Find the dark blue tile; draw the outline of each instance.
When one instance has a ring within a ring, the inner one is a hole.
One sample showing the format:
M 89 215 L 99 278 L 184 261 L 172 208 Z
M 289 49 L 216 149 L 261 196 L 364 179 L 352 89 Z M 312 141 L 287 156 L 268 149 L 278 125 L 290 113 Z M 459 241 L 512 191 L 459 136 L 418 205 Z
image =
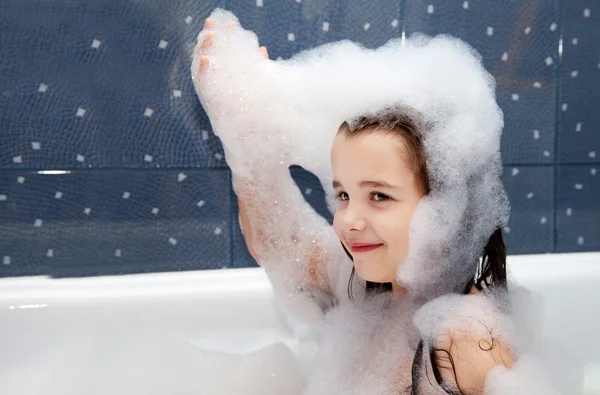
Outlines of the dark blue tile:
M 0 256 L 11 260 L 9 265 L 0 265 L 0 277 L 7 276 L 44 274 L 59 277 L 208 269 L 228 266 L 231 261 L 231 212 L 229 171 L 225 169 L 206 169 L 181 171 L 151 170 L 105 171 L 99 170 L 77 171 L 65 174 L 44 174 L 22 171 L 0 171 Z
M 600 163 L 600 113 L 597 108 L 600 101 L 600 52 L 597 47 L 600 39 L 600 3 L 581 0 L 574 0 L 563 5 L 563 57 L 561 71 L 562 94 L 561 105 L 560 140 L 559 139 L 560 159 L 561 163 Z
M 600 166 L 580 165 L 572 166 L 560 166 L 558 174 L 557 239 L 557 252 L 600 251 Z
M 331 226 L 333 223 L 333 213 L 331 213 L 327 207 L 325 199 L 325 192 L 318 177 L 312 173 L 299 166 L 292 166 L 290 169 L 290 174 L 306 201 L 319 215 L 327 220 Z
M 401 9 L 400 2 L 392 0 L 378 1 L 375 8 L 372 3 L 358 0 L 345 0 L 332 2 L 324 1 L 291 1 L 287 2 L 268 0 L 230 0 L 227 8 L 236 15 L 244 28 L 254 31 L 258 36 L 260 44 L 267 46 L 271 57 L 287 59 L 300 51 L 333 41 L 348 39 L 358 42 L 368 47 L 378 47 L 390 39 L 401 35 Z
M 481 54 L 485 67 L 496 78 L 498 102 L 504 113 L 505 125 L 502 143 L 503 161 L 508 164 L 526 163 L 530 164 L 551 163 L 555 162 L 554 155 L 556 100 L 556 66 L 558 62 L 558 43 L 559 37 L 558 2 L 554 0 L 515 1 L 505 0 L 468 1 L 417 0 L 406 2 L 404 16 L 407 35 L 417 32 L 433 35 L 447 33 L 463 39 Z
M 505 167 L 504 174 L 504 184 L 511 204 L 511 214 L 509 224 L 503 232 L 509 254 L 524 254 L 553 252 L 554 248 L 554 166 L 522 166 L 520 167 Z
M 223 5 L 223 0 L 198 1 L 118 2 L 104 1 L 91 3 L 86 1 L 0 2 L 0 57 L 2 61 L 0 84 L 0 168 L 166 167 L 224 167 L 222 148 L 219 141 L 210 131 L 209 123 L 193 90 L 190 71 L 192 47 L 205 18 L 216 6 Z M 32 143 L 39 143 L 39 149 L 32 149 Z

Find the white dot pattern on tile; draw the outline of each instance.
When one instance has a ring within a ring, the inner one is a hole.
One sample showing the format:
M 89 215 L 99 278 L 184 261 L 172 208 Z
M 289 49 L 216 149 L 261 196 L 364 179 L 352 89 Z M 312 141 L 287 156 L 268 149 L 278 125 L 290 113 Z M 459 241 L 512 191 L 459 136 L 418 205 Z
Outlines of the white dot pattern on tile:
M 11 257 L 9 256 L 4 256 L 3 259 L 3 264 L 6 265 L 10 265 L 11 263 Z
M 54 250 L 52 249 L 48 249 L 46 253 L 46 257 L 51 258 L 55 257 L 54 256 Z
M 556 53 L 556 61 L 554 57 L 555 51 L 544 50 L 532 53 L 532 68 L 540 69 L 540 73 L 532 73 L 519 81 L 519 85 L 503 86 L 501 93 L 503 101 L 510 100 L 510 109 L 525 108 L 537 99 L 554 91 L 555 83 L 544 74 L 553 74 L 553 69 L 545 69 L 544 64 L 548 66 L 568 64 L 564 69 L 560 70 L 562 80 L 574 84 L 581 84 L 585 82 L 586 78 L 590 78 L 590 68 L 595 67 L 596 59 L 585 66 L 579 63 L 562 63 L 561 53 Z M 135 103 L 132 118 L 137 117 L 136 122 L 141 118 L 141 114 L 147 118 L 155 117 L 143 123 L 149 128 L 154 127 L 159 130 L 162 138 L 170 132 L 171 125 L 159 124 L 157 122 L 171 119 L 168 111 L 184 111 L 190 100 L 195 95 L 184 82 L 174 78 L 165 88 L 161 87 L 171 107 L 158 106 L 159 101 L 154 102 L 140 101 Z M 522 59 L 520 53 L 509 40 L 505 40 L 508 30 L 494 18 L 477 20 L 476 29 L 476 34 L 484 45 L 494 45 L 493 51 L 484 55 L 485 60 L 504 70 L 508 70 Z M 562 160 L 561 156 L 563 147 L 554 147 L 553 142 L 555 132 L 552 127 L 542 122 L 524 125 L 518 129 L 524 146 L 532 146 L 530 150 L 532 157 L 537 160 L 542 155 L 545 159 L 556 155 L 556 162 Z M 524 49 L 528 46 L 537 45 L 539 37 L 543 36 L 558 43 L 559 34 L 567 30 L 563 21 L 550 16 L 534 20 L 528 20 L 522 25 L 509 31 L 517 33 L 516 40 L 524 43 Z M 387 34 L 397 36 L 403 32 L 396 30 L 402 22 L 397 19 L 391 19 L 398 13 L 386 13 L 383 18 L 374 18 L 372 14 L 365 14 L 353 19 L 352 28 L 353 34 L 359 34 L 352 40 L 360 41 L 364 38 L 368 45 L 370 40 L 383 38 L 376 36 L 383 31 Z M 20 165 L 24 164 L 36 166 L 39 160 L 44 161 L 47 155 L 52 155 L 55 144 L 43 139 L 43 134 L 32 133 L 29 140 L 22 141 L 15 151 L 8 152 L 5 161 Z M 450 6 L 442 5 L 438 6 L 439 2 L 421 2 L 414 11 L 424 20 L 437 23 L 438 18 L 443 18 L 446 12 L 453 12 L 461 18 L 468 18 L 475 17 L 480 10 L 479 4 L 475 2 L 463 1 L 457 1 Z M 135 207 L 140 203 L 139 209 L 155 223 L 171 215 L 173 209 L 161 201 L 147 201 L 143 192 L 128 184 L 112 192 L 112 199 L 120 200 L 119 195 L 122 190 L 130 188 L 128 192 L 123 193 L 122 198 L 127 200 L 133 193 L 136 206 L 130 202 L 120 202 L 128 208 Z M 597 129 L 595 125 L 579 112 L 579 105 L 576 100 L 565 96 L 565 102 L 559 104 L 562 112 L 570 111 L 561 115 L 563 117 L 564 133 L 573 135 L 573 131 L 583 133 L 577 136 L 583 138 L 589 135 L 593 135 Z M 60 85 L 52 76 L 38 75 L 36 80 L 30 81 L 25 91 L 34 97 L 34 101 L 40 111 L 45 108 L 49 99 L 54 99 L 54 95 L 65 93 L 65 87 Z M 96 121 L 90 118 L 101 114 L 93 102 L 89 102 L 85 97 L 73 98 L 66 109 L 66 116 L 73 122 L 73 109 L 77 108 L 75 116 L 81 118 L 76 124 L 79 131 Z M 161 158 L 161 166 L 185 169 L 190 168 L 186 165 L 182 166 L 173 166 L 168 155 L 164 155 L 164 151 L 160 151 L 160 142 L 153 147 L 149 143 L 131 155 L 134 161 L 139 161 L 134 166 L 150 168 L 143 163 L 153 163 Z M 78 46 L 83 46 L 88 57 L 86 61 L 97 61 L 102 59 L 101 55 L 108 53 L 113 50 L 112 40 L 104 35 L 95 37 L 87 35 L 78 39 Z M 177 53 L 179 42 L 174 40 L 169 43 L 169 34 L 161 33 L 165 35 L 147 38 L 145 45 L 151 47 L 151 55 L 158 59 L 167 59 L 170 52 Z M 320 39 L 328 40 L 338 36 L 340 27 L 333 17 L 323 13 L 321 20 L 312 21 L 313 33 Z M 73 165 L 73 157 L 76 153 L 76 161 L 82 163 L 87 161 L 84 152 L 93 166 L 103 166 L 103 157 L 102 153 L 95 152 L 96 147 L 92 146 L 74 146 L 72 151 L 66 153 L 68 165 Z M 75 191 L 62 184 L 55 184 L 52 189 L 44 189 L 44 199 L 53 196 L 63 201 L 51 203 L 62 210 L 70 204 L 81 191 Z M 87 225 L 94 218 L 103 216 L 101 205 L 95 206 L 93 201 L 73 202 L 74 210 Z M 573 195 L 582 196 L 590 191 L 594 190 L 594 179 L 576 178 L 567 182 L 564 189 Z M 208 124 L 199 123 L 197 128 L 186 130 L 192 137 L 192 144 L 209 147 L 213 144 L 218 144 L 218 138 L 211 139 L 211 132 L 201 129 Z M 515 196 L 522 201 L 528 198 L 527 204 L 536 205 L 549 197 L 537 190 L 534 183 L 521 189 Z M 195 33 L 201 21 L 200 16 L 195 18 L 188 14 L 192 10 L 185 10 L 173 23 L 179 28 L 185 28 L 186 34 Z M 564 39 L 566 44 L 570 42 L 572 46 L 566 46 L 565 52 L 580 53 L 589 45 L 589 37 L 582 32 L 577 31 L 577 37 L 565 35 Z M 167 183 L 167 190 L 178 186 L 172 184 L 176 176 L 178 182 L 187 181 L 180 186 L 186 189 L 193 185 L 194 177 L 192 170 L 186 170 L 187 175 L 176 171 L 170 174 Z M 527 182 L 528 176 L 528 167 L 533 164 L 537 166 L 540 163 L 531 163 L 525 162 L 521 171 L 516 167 L 506 167 L 507 176 L 516 177 L 514 182 L 520 183 Z M 0 193 L 0 201 L 17 202 L 20 192 L 36 184 L 36 176 L 32 176 L 25 187 L 17 187 L 17 194 L 10 190 Z M 573 11 L 579 24 L 595 22 L 595 19 L 585 20 L 581 17 L 588 18 L 597 17 L 595 7 L 586 8 L 580 7 Z M 282 25 L 284 30 L 279 30 L 278 41 L 284 40 L 295 41 L 297 37 L 290 31 L 301 28 L 293 20 L 288 23 Z M 598 147 L 591 145 L 578 151 L 580 160 L 590 162 L 596 166 Z M 210 192 L 206 195 L 199 193 L 208 200 L 194 201 L 187 203 L 192 206 L 196 205 L 199 210 L 193 212 L 202 215 L 203 210 L 212 212 L 214 207 L 208 210 L 203 206 L 208 206 L 207 202 L 211 202 Z M 220 161 L 224 159 L 222 153 L 211 150 L 206 157 L 211 165 L 224 168 L 225 162 L 217 163 L 213 159 Z M 28 223 L 39 216 L 34 225 L 41 226 L 44 219 L 46 229 L 50 229 L 55 224 L 42 213 L 37 212 Z M 303 30 L 295 30 L 302 33 L 302 40 L 298 44 L 288 45 L 294 51 L 302 49 L 304 45 L 312 45 L 310 34 L 306 36 Z M 208 227 L 208 236 L 217 235 L 229 235 L 228 225 L 216 226 Z M 552 215 L 545 212 L 539 213 L 535 212 L 534 223 L 539 219 L 539 223 L 552 222 Z M 588 245 L 593 241 L 588 234 L 583 231 L 569 235 L 571 244 L 580 237 L 585 237 Z M 585 215 L 576 204 L 562 212 L 569 216 Z M 270 2 L 267 9 L 252 10 L 262 19 L 266 12 L 271 12 Z M 305 196 L 321 197 L 310 188 L 302 188 Z M 586 177 L 596 176 L 597 169 L 586 167 L 585 172 Z M 511 223 L 513 236 L 521 234 L 516 224 Z M 84 205 L 91 205 L 94 209 L 95 217 L 82 217 L 81 213 L 88 215 L 92 214 L 92 209 Z M 119 249 L 115 250 L 116 246 L 112 246 L 112 251 L 130 251 L 126 246 L 120 245 L 124 250 Z M 552 166 L 553 162 L 544 159 L 541 166 Z M 256 0 L 256 7 L 264 7 L 264 0 Z M 169 237 L 169 243 L 175 245 L 178 241 L 173 237 Z M 529 23 L 535 23 L 536 32 L 533 33 L 532 26 L 526 26 Z M 16 180 L 21 184 L 25 182 L 25 177 L 20 177 Z M 582 124 L 575 116 L 587 123 L 584 131 Z M 518 165 L 520 161 L 509 162 L 509 166 Z M 504 229 L 507 234 L 512 231 L 507 225 Z M 287 58 L 294 54 L 288 52 L 282 55 Z M 156 109 L 157 115 L 154 109 L 148 108 L 144 109 L 145 105 L 150 105 Z M 40 151 L 44 148 L 42 152 L 32 152 L 27 149 L 30 143 L 32 151 Z M 56 246 L 56 251 L 60 251 L 63 256 L 63 250 Z M 157 50 L 162 49 L 173 49 L 169 52 Z M 597 70 L 591 70 L 595 75 L 599 75 Z M 186 96 L 182 95 L 182 90 L 186 90 Z M 164 240 L 169 234 L 161 235 Z M 449 7 L 453 7 L 453 11 L 448 11 Z M 330 31 L 335 34 L 323 34 Z M 13 254 L 13 260 L 19 260 Z M 60 188 L 66 188 L 61 191 L 56 190 Z M 180 244 L 185 245 L 182 238 Z M 304 7 L 297 10 L 305 11 Z M 272 52 L 277 53 L 278 47 Z M 170 235 L 178 236 L 177 232 Z M 85 166 L 93 167 L 91 163 Z M 333 19 L 325 20 L 328 16 Z M 498 65 L 499 61 L 506 62 Z M 279 55 L 276 59 L 283 59 Z M 50 95 L 41 95 L 48 92 Z M 110 248 L 107 253 L 110 257 Z M 364 15 L 369 15 L 366 20 Z M 580 42 L 578 37 L 583 37 Z M 167 28 L 164 32 L 170 32 Z M 50 232 L 45 229 L 44 233 Z M 22 166 L 18 166 L 20 171 Z M 160 209 L 154 205 L 159 205 Z
M 40 218 L 36 219 L 35 219 L 34 223 L 34 227 L 40 227 L 44 224 L 43 223 L 42 219 L 38 219 Z

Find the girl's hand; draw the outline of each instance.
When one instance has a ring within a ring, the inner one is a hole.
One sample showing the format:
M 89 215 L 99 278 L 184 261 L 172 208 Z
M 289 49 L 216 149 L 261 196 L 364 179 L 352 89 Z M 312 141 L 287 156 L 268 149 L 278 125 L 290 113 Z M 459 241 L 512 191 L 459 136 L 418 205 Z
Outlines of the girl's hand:
M 208 72 L 210 59 L 207 53 L 214 39 L 214 34 L 215 34 L 212 30 L 214 27 L 214 22 L 211 18 L 207 18 L 203 29 L 206 33 L 205 38 L 200 47 L 200 76 L 204 75 Z M 259 49 L 264 58 L 267 59 L 269 58 L 268 51 L 265 46 L 261 46 Z M 237 27 L 235 22 L 231 21 L 228 26 L 232 30 Z
M 289 90 L 287 86 L 289 80 L 288 73 L 280 64 L 269 60 L 267 49 L 259 46 L 258 37 L 254 33 L 244 29 L 233 14 L 222 10 L 217 10 L 205 22 L 203 29 L 200 33 L 194 51 L 191 72 L 195 90 L 205 111 L 209 118 L 213 131 L 223 144 L 226 160 L 233 173 L 244 178 L 252 178 L 250 172 L 259 169 L 272 171 L 276 164 L 289 173 L 288 167 L 294 141 L 287 133 L 286 123 L 289 117 L 280 116 L 291 112 L 288 98 L 297 97 L 296 93 Z

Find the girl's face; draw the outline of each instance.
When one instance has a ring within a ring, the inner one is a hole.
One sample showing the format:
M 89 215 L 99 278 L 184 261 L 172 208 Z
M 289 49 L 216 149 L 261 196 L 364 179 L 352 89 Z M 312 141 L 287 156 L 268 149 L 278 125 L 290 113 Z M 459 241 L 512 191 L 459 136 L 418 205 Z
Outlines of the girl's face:
M 368 281 L 382 283 L 387 282 L 396 283 L 396 274 L 398 267 L 406 257 L 409 244 L 409 229 L 412 216 L 423 194 L 415 175 L 408 162 L 410 156 L 401 137 L 392 133 L 373 131 L 365 131 L 349 138 L 341 132 L 335 138 L 331 151 L 331 159 L 333 171 L 333 186 L 338 196 L 339 205 L 334 217 L 334 228 L 338 237 L 353 257 L 355 268 L 360 277 Z

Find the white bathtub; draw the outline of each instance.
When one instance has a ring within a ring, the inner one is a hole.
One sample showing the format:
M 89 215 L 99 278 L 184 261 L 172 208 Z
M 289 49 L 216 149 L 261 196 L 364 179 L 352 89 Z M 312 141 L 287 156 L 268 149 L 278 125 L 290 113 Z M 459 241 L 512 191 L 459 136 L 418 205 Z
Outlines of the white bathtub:
M 200 395 L 206 363 L 200 348 L 213 347 L 222 351 L 250 351 L 274 339 L 290 339 L 292 335 L 276 309 L 269 283 L 260 268 L 59 280 L 42 277 L 0 279 L 0 395 L 70 395 L 121 394 Z M 600 393 L 600 253 L 509 256 L 509 269 L 521 284 L 543 294 L 547 306 L 544 337 L 569 351 L 574 362 L 581 367 L 585 394 Z

